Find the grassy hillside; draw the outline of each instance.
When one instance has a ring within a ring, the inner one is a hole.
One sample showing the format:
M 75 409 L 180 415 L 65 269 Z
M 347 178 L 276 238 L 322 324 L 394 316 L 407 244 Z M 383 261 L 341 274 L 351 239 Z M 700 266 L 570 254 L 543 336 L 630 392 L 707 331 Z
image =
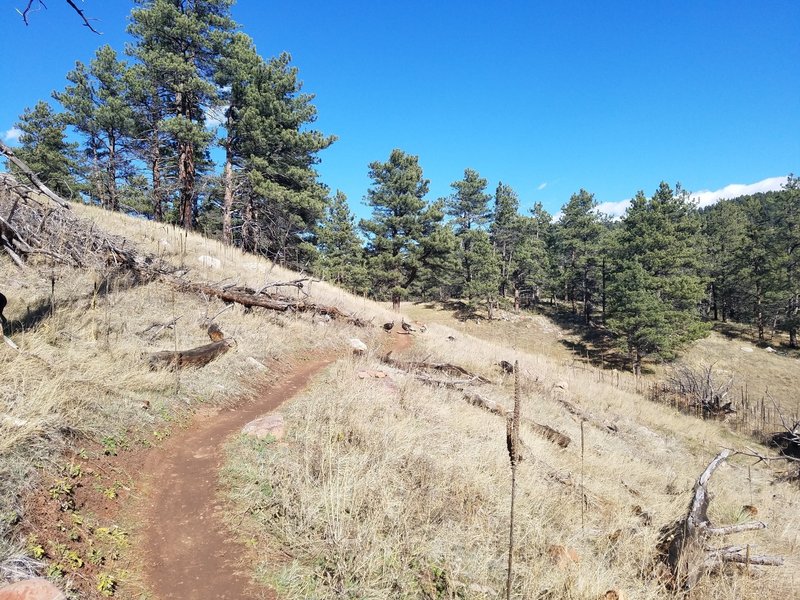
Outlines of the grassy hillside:
M 135 567 L 122 552 L 105 551 L 103 566 L 72 560 L 65 538 L 46 540 L 31 512 L 51 502 L 65 530 L 88 534 L 115 526 L 114 517 L 86 513 L 80 505 L 58 509 L 72 494 L 70 486 L 94 487 L 100 475 L 75 473 L 73 456 L 115 453 L 122 466 L 129 455 L 158 443 L 200 406 L 232 402 L 314 352 L 334 352 L 342 357 L 283 411 L 288 424 L 288 438 L 279 444 L 239 437 L 231 441 L 222 480 L 232 531 L 270 558 L 253 573 L 288 598 L 499 598 L 504 592 L 510 478 L 503 419 L 467 403 L 459 391 L 429 385 L 378 360 L 391 336 L 378 327 L 366 330 L 305 316 L 229 307 L 217 300 L 178 292 L 163 282 L 136 285 L 122 275 L 38 266 L 24 271 L 0 262 L 0 278 L 18 351 L 0 345 L 0 574 L 7 579 L 25 569 L 63 567 L 50 573 L 60 584 L 99 593 L 96 585 L 102 575 L 114 576 L 120 597 L 138 596 Z M 669 598 L 653 562 L 659 529 L 685 513 L 695 479 L 721 447 L 742 449 L 755 443 L 715 422 L 698 420 L 644 400 L 629 377 L 591 369 L 570 352 L 566 331 L 540 316 L 490 323 L 456 323 L 448 312 L 404 304 L 408 316 L 429 323 L 427 332 L 415 335 L 412 359 L 456 363 L 490 380 L 473 391 L 510 407 L 512 381 L 495 365 L 499 360 L 521 361 L 524 417 L 557 429 L 572 440 L 565 450 L 523 428 L 525 458 L 518 472 L 515 597 L 595 599 L 614 589 L 627 598 Z M 800 519 L 800 493 L 796 483 L 777 483 L 773 467 L 738 455 L 713 476 L 710 517 L 720 525 L 744 520 L 743 505 L 755 506 L 768 529 L 734 535 L 729 543 L 754 544 L 754 553 L 784 555 L 785 567 L 735 569 L 702 580 L 693 598 L 799 598 L 796 524 Z M 103 228 L 124 234 L 136 247 L 188 269 L 188 279 L 259 286 L 299 277 L 262 260 L 165 226 L 83 207 L 75 208 Z M 176 373 L 149 370 L 146 353 L 194 347 L 207 342 L 206 325 L 211 318 L 237 347 L 202 369 Z M 383 307 L 315 281 L 303 290 L 314 298 L 379 323 L 394 317 Z M 774 373 L 792 387 L 797 370 L 787 358 L 764 355 Z M 720 344 L 707 351 L 736 358 L 737 343 L 715 336 L 699 344 Z M 134 473 L 114 484 L 120 499 L 137 495 Z M 360 337 L 371 348 L 364 357 L 352 357 L 347 342 L 351 337 Z M 592 415 L 584 424 L 565 409 L 564 401 Z M 359 377 L 359 371 L 386 372 L 386 378 Z

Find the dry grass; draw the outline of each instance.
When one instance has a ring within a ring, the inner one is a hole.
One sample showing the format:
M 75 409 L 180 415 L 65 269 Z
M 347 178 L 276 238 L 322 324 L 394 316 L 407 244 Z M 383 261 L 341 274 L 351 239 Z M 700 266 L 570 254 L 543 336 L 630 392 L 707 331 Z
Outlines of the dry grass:
M 278 542 L 291 558 L 278 570 L 262 565 L 261 577 L 278 585 L 288 598 L 495 598 L 504 591 L 509 490 L 504 421 L 464 403 L 457 392 L 427 387 L 399 372 L 385 380 L 357 379 L 357 368 L 377 368 L 376 351 L 389 338 L 383 332 L 312 321 L 309 317 L 227 308 L 217 300 L 176 293 L 160 283 L 135 286 L 104 273 L 42 268 L 21 273 L 3 262 L 0 273 L 19 352 L 0 347 L 0 564 L 20 550 L 12 532 L 23 510 L 19 498 L 36 484 L 41 469 L 58 462 L 60 449 L 110 437 L 129 444 L 152 444 L 155 432 L 204 403 L 224 403 L 242 394 L 255 378 L 273 377 L 301 353 L 335 350 L 347 355 L 347 338 L 360 337 L 374 350 L 365 359 L 341 359 L 303 396 L 285 408 L 290 437 L 284 445 L 238 439 L 232 445 L 225 479 L 237 510 L 231 517 L 242 535 L 260 545 Z M 418 336 L 414 356 L 459 363 L 496 381 L 480 393 L 510 405 L 511 387 L 494 362 L 519 359 L 524 376 L 523 415 L 567 433 L 574 442 L 564 451 L 522 429 L 526 458 L 518 470 L 516 597 L 595 599 L 607 589 L 621 589 L 628 598 L 667 598 L 649 568 L 659 527 L 684 513 L 694 479 L 721 446 L 740 447 L 751 442 L 717 426 L 644 401 L 624 374 L 618 387 L 602 374 L 576 363 L 560 340 L 564 332 L 538 318 L 495 325 L 466 323 L 455 330 L 449 317 L 415 305 L 408 314 L 430 324 L 427 334 Z M 724 523 L 738 519 L 743 504 L 753 504 L 770 527 L 764 533 L 740 535 L 742 542 L 758 544 L 758 552 L 786 555 L 787 567 L 705 580 L 695 597 L 701 600 L 800 596 L 791 574 L 798 569 L 796 524 L 800 519 L 798 487 L 774 483 L 771 471 L 762 464 L 749 470 L 741 458 L 720 469 L 712 482 L 712 518 Z M 299 277 L 265 261 L 170 227 L 79 206 L 75 210 L 147 251 L 189 269 L 189 279 L 258 286 Z M 221 330 L 238 341 L 236 348 L 201 370 L 179 373 L 149 371 L 143 352 L 192 347 L 207 342 L 204 322 L 214 315 Z M 567 382 L 569 400 L 616 426 L 617 434 L 587 424 L 584 481 L 588 510 L 581 526 L 580 425 L 558 402 L 555 382 Z M 320 282 L 305 288 L 320 303 L 333 304 L 378 323 L 393 317 L 386 309 Z M 580 563 L 553 565 L 549 548 L 559 545 L 576 550 Z M 55 283 L 55 313 L 49 315 L 51 274 Z M 649 526 L 636 514 L 637 506 L 651 516 Z M 201 255 L 220 260 L 220 268 L 211 267 Z M 177 317 L 175 328 L 158 328 Z M 108 292 L 94 293 L 103 282 Z
M 313 321 L 313 317 L 229 307 L 217 300 L 177 293 L 162 283 L 136 285 L 127 277 L 110 271 L 84 271 L 38 264 L 22 272 L 5 260 L 0 265 L 0 288 L 10 301 L 4 312 L 11 322 L 10 334 L 20 351 L 0 343 L 0 567 L 20 552 L 17 526 L 25 521 L 22 497 L 39 483 L 42 473 L 59 469 L 60 451 L 107 439 L 124 446 L 157 443 L 156 437 L 204 403 L 224 403 L 244 395 L 256 381 L 275 377 L 305 355 L 315 352 L 347 352 L 349 337 L 360 337 L 374 346 L 382 341 L 378 331 Z M 246 255 L 177 229 L 77 205 L 75 211 L 106 229 L 123 235 L 142 252 L 157 253 L 177 266 L 183 265 L 190 280 L 227 281 L 254 286 L 299 277 L 259 258 Z M 145 355 L 149 352 L 189 348 L 207 343 L 206 322 L 211 317 L 227 336 L 236 339 L 236 347 L 203 369 L 182 372 L 150 371 Z M 381 322 L 390 312 L 322 283 L 313 283 L 304 289 L 318 302 L 332 304 Z M 205 267 L 198 257 L 205 255 L 220 258 L 221 268 Z M 174 320 L 174 326 L 162 327 Z
M 361 365 L 342 360 L 316 386 L 284 410 L 290 425 L 289 442 L 278 445 L 241 439 L 231 448 L 226 479 L 240 513 L 243 534 L 267 545 L 273 535 L 292 558 L 276 574 L 262 564 L 262 576 L 290 598 L 450 598 L 496 598 L 504 590 L 509 486 L 504 421 L 466 404 L 457 392 L 429 388 L 399 372 L 388 381 L 358 380 L 354 372 Z M 666 598 L 670 595 L 653 575 L 652 564 L 659 528 L 684 514 L 695 479 L 720 447 L 742 447 L 751 442 L 719 427 L 645 401 L 638 395 L 597 382 L 593 373 L 565 368 L 555 361 L 459 334 L 456 343 L 446 340 L 455 331 L 434 323 L 413 349 L 415 356 L 458 363 L 498 381 L 480 392 L 511 406 L 511 385 L 492 364 L 500 359 L 519 360 L 526 380 L 522 415 L 558 428 L 574 440 L 564 451 L 522 429 L 526 458 L 518 471 L 517 524 L 518 554 L 515 561 L 515 597 L 596 599 L 608 589 L 619 589 L 629 598 Z M 786 555 L 788 566 L 747 576 L 736 571 L 704 581 L 692 597 L 700 599 L 798 597 L 800 590 L 791 575 L 800 565 L 797 559 L 798 486 L 774 483 L 771 471 L 762 465 L 748 470 L 746 460 L 736 459 L 713 479 L 712 519 L 723 524 L 737 521 L 743 504 L 756 505 L 769 530 L 732 541 L 757 544 L 759 552 Z M 617 434 L 587 424 L 584 480 L 587 508 L 585 525 L 581 523 L 580 424 L 560 407 L 554 382 L 567 382 L 569 400 L 617 426 Z M 552 545 L 575 549 L 580 562 L 555 565 L 550 555 Z

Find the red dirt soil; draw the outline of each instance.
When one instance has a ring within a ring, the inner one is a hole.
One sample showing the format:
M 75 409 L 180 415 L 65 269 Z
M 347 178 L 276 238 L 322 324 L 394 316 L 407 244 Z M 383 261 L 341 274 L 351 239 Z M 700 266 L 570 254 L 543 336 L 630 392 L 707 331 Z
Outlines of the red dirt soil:
M 251 564 L 247 557 L 252 554 L 240 542 L 232 538 L 221 517 L 218 503 L 218 474 L 224 459 L 222 449 L 226 439 L 239 431 L 248 422 L 275 409 L 303 390 L 314 375 L 334 361 L 332 357 L 304 364 L 275 386 L 267 388 L 254 400 L 220 412 L 211 418 L 196 418 L 185 432 L 177 432 L 159 448 L 151 452 L 145 462 L 140 480 L 144 482 L 144 504 L 139 511 L 139 518 L 145 530 L 138 553 L 142 556 L 147 583 L 154 597 L 161 600 L 177 598 L 198 600 L 256 598 L 276 598 L 274 592 L 256 589 L 250 582 Z M 392 340 L 391 347 L 395 352 L 411 346 L 411 335 L 399 335 Z

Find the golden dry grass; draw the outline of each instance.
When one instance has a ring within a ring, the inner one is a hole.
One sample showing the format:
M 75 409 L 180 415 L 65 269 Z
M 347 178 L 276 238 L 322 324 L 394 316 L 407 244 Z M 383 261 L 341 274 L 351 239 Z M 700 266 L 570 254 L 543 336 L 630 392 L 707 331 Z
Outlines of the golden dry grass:
M 369 330 L 312 321 L 311 317 L 227 308 L 217 300 L 177 293 L 160 282 L 131 287 L 123 280 L 108 280 L 108 293 L 94 294 L 105 273 L 43 268 L 20 272 L 3 262 L 0 275 L 19 352 L 0 345 L 0 561 L 20 549 L 13 536 L 20 495 L 36 483 L 39 466 L 58 461 L 58 449 L 110 436 L 132 444 L 153 442 L 153 432 L 206 402 L 223 403 L 247 391 L 254 378 L 274 377 L 279 365 L 314 350 L 342 352 L 343 357 L 297 400 L 285 406 L 290 438 L 282 445 L 238 439 L 232 444 L 225 479 L 233 505 L 231 520 L 241 537 L 285 550 L 291 558 L 279 568 L 261 565 L 260 578 L 277 584 L 287 598 L 495 598 L 503 593 L 510 481 L 503 420 L 466 404 L 457 392 L 432 388 L 377 363 L 377 354 L 388 338 L 379 327 Z M 429 323 L 427 334 L 417 336 L 412 356 L 458 363 L 496 381 L 479 392 L 510 407 L 511 385 L 494 363 L 519 359 L 524 376 L 523 415 L 570 435 L 573 443 L 564 451 L 522 429 L 526 457 L 518 472 L 516 597 L 596 599 L 608 589 L 620 590 L 629 598 L 668 598 L 668 594 L 649 573 L 659 527 L 684 513 L 695 478 L 720 447 L 742 448 L 752 442 L 713 423 L 700 421 L 642 399 L 629 376 L 611 377 L 576 362 L 561 342 L 564 332 L 540 318 L 491 324 L 455 323 L 446 314 L 407 304 L 408 316 Z M 799 598 L 796 522 L 800 522 L 800 496 L 796 484 L 776 483 L 769 467 L 737 456 L 712 479 L 712 518 L 722 523 L 738 520 L 744 503 L 756 506 L 769 527 L 765 532 L 741 534 L 737 542 L 757 544 L 757 552 L 785 555 L 787 566 L 705 579 L 693 597 L 700 599 Z M 298 274 L 177 229 L 85 207 L 75 209 L 111 232 L 121 233 L 141 249 L 189 269 L 189 279 L 254 286 L 298 278 Z M 201 370 L 179 373 L 149 370 L 143 354 L 158 350 L 194 347 L 207 341 L 204 323 L 213 316 L 224 333 L 238 341 L 235 349 Z M 318 302 L 333 304 L 378 323 L 394 318 L 384 306 L 357 298 L 322 282 L 305 288 Z M 557 402 L 556 382 L 567 382 L 567 399 L 617 428 L 616 433 L 586 423 L 584 460 L 580 452 L 580 423 Z M 361 337 L 372 350 L 364 358 L 352 359 L 346 347 L 349 337 Z M 553 545 L 575 550 L 580 562 L 553 564 Z M 356 370 L 381 367 L 392 375 L 386 380 L 357 379 Z M 49 316 L 51 274 L 55 282 L 55 313 Z M 202 255 L 220 260 L 220 268 L 211 267 Z M 649 526 L 636 512 L 649 513 Z M 177 318 L 174 328 L 158 328 Z
M 385 366 L 391 380 L 357 380 L 354 372 L 364 365 L 342 360 L 317 382 L 315 387 L 285 409 L 290 428 L 288 443 L 277 445 L 240 439 L 230 450 L 227 478 L 247 536 L 268 545 L 276 538 L 292 559 L 276 574 L 262 564 L 262 577 L 276 586 L 289 598 L 448 598 L 497 598 L 504 590 L 510 478 L 503 420 L 466 404 L 457 392 L 427 387 Z M 651 572 L 659 528 L 684 514 L 697 476 L 721 447 L 743 448 L 753 443 L 711 422 L 703 422 L 596 380 L 595 373 L 566 368 L 550 358 L 518 351 L 433 323 L 411 353 L 417 357 L 458 363 L 497 381 L 479 392 L 511 407 L 511 386 L 492 365 L 501 359 L 518 360 L 525 377 L 523 415 L 567 433 L 574 442 L 564 451 L 522 429 L 526 458 L 518 472 L 518 553 L 515 564 L 515 597 L 596 599 L 608 589 L 621 590 L 627 598 L 671 598 Z M 757 545 L 759 552 L 786 555 L 787 566 L 746 576 L 736 571 L 704 580 L 692 596 L 699 599 L 797 597 L 800 591 L 792 575 L 798 567 L 796 522 L 800 492 L 795 484 L 775 483 L 770 469 L 737 456 L 712 479 L 712 519 L 721 524 L 739 521 L 743 504 L 754 504 L 770 528 L 758 534 L 743 534 L 731 541 Z M 559 405 L 556 383 L 566 383 L 568 399 L 618 428 L 616 433 L 586 423 L 584 461 L 580 449 L 580 424 Z M 575 550 L 580 562 L 556 565 L 551 557 L 552 546 Z M 588 501 L 582 516 L 582 488 Z

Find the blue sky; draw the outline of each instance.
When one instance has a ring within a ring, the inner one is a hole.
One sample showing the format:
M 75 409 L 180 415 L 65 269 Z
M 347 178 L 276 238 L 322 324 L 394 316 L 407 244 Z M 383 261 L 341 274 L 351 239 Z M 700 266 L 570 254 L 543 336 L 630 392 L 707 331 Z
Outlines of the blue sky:
M 591 191 L 607 210 L 618 211 L 639 188 L 651 194 L 660 181 L 679 182 L 706 202 L 720 196 L 774 187 L 790 172 L 800 172 L 800 42 L 797 37 L 800 1 L 536 2 L 500 0 L 493 2 L 275 2 L 268 0 L 238 0 L 232 14 L 265 57 L 289 50 L 320 113 L 315 127 L 340 139 L 321 155 L 321 181 L 345 192 L 359 217 L 369 214 L 361 202 L 369 185 L 368 162 L 387 159 L 393 147 L 417 155 L 431 186 L 430 199 L 447 195 L 468 166 L 488 179 L 491 192 L 500 180 L 517 190 L 525 210 L 539 200 L 553 213 L 580 187 Z M 16 12 L 27 0 L 0 0 L 0 34 L 4 55 L 0 71 L 0 136 L 13 139 L 12 127 L 23 109 L 66 85 L 64 76 L 77 60 L 88 62 L 99 45 L 107 43 L 121 50 L 126 40 L 125 27 L 132 3 L 124 0 L 85 0 L 81 5 L 103 33 L 100 37 L 86 30 L 62 0 L 48 0 L 48 9 L 32 14 L 27 28 Z

